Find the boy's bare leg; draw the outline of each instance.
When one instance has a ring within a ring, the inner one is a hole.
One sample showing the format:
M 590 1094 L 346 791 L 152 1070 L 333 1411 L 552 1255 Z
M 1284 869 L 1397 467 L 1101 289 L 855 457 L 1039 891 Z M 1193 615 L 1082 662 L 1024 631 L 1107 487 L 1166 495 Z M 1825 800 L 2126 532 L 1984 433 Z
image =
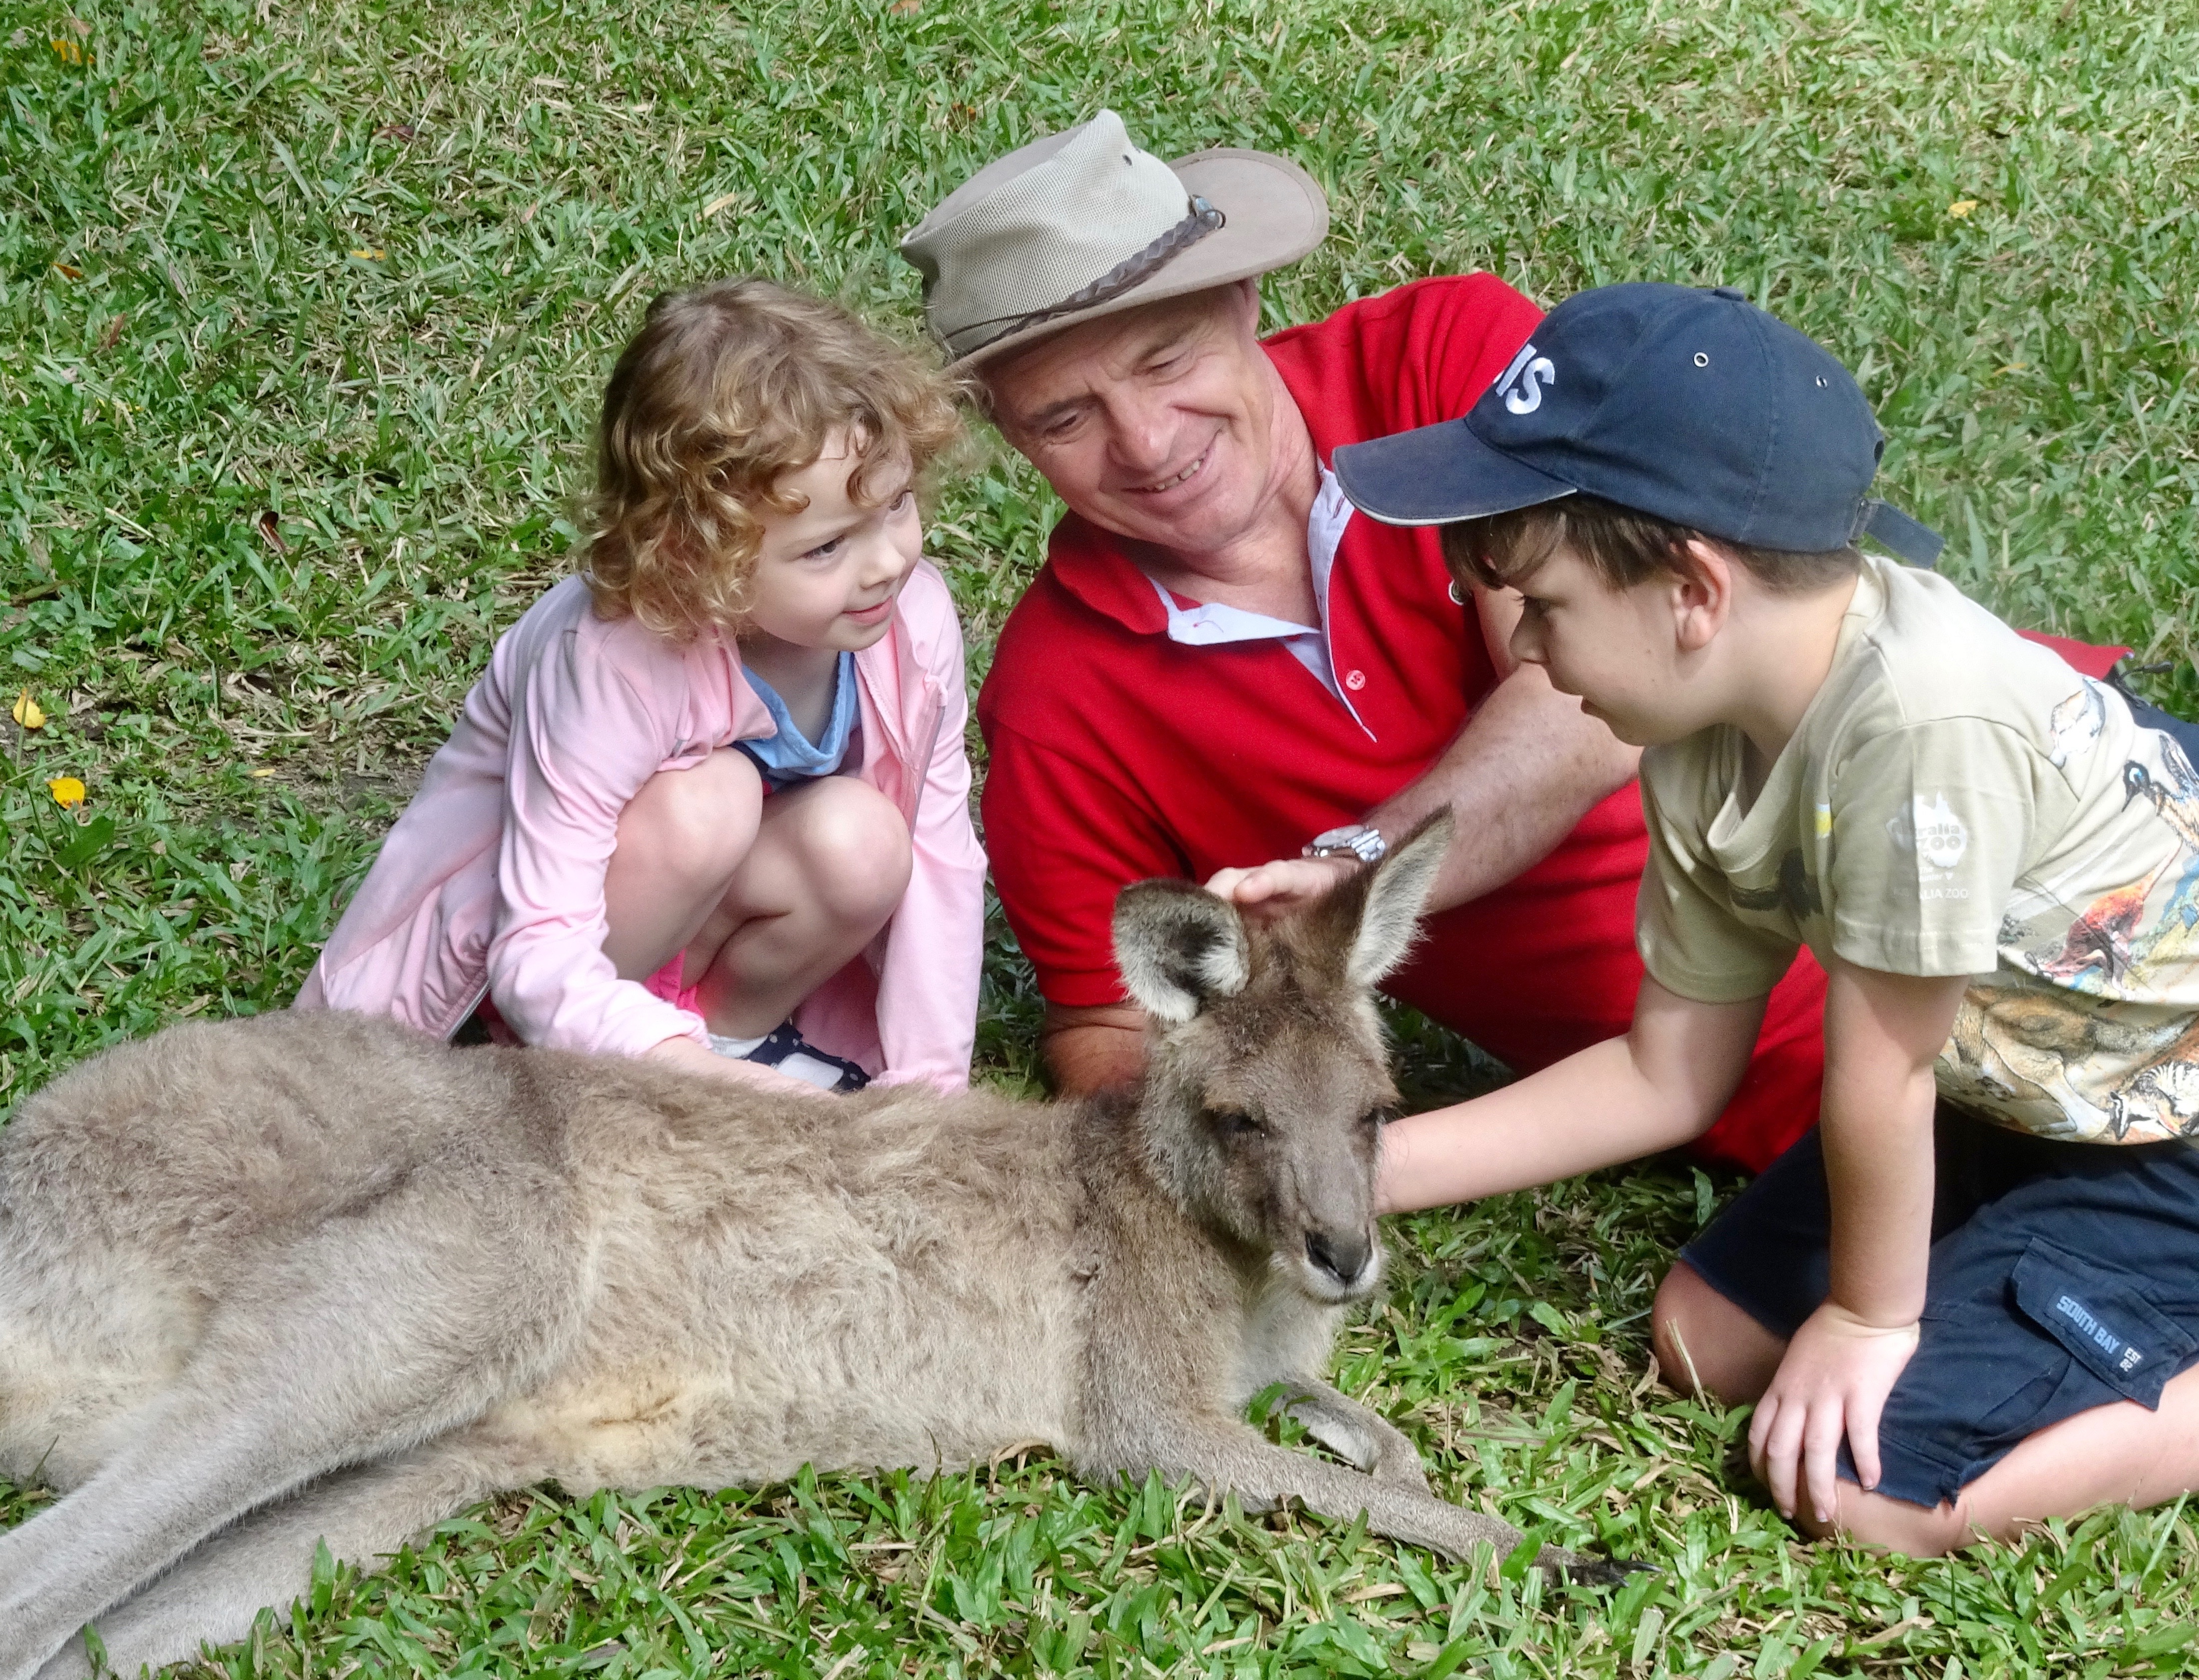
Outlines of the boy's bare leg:
M 1795 1523 L 1815 1538 L 1836 1529 L 1855 1542 L 1917 1557 L 1932 1557 L 1984 1540 L 2011 1540 L 2030 1524 L 2119 1502 L 2143 1509 L 2199 1489 L 2199 1367 L 2167 1383 L 2157 1412 L 2126 1401 L 2084 1411 L 2038 1432 L 1949 1502 L 1928 1508 L 1840 1481 L 1835 1524 L 1820 1526 L 1799 1509 Z M 1661 1372 L 1668 1384 L 1730 1406 L 1752 1403 L 1767 1387 L 1786 1345 L 1680 1262 L 1660 1286 L 1653 1314 L 1653 1336 Z
M 661 772 L 649 780 L 621 814 L 604 884 L 608 929 L 603 948 L 623 979 L 645 979 L 690 945 L 719 905 L 756 840 L 763 798 L 760 774 L 744 755 L 729 749 L 714 752 L 690 769 Z
M 2012 1540 L 2029 1526 L 2053 1516 L 2072 1517 L 2104 1505 L 2124 1504 L 2143 1510 L 2199 1488 L 2199 1368 L 2167 1382 L 2157 1412 L 2126 1400 L 2078 1413 L 2031 1436 L 1951 1502 L 1931 1510 L 1840 1483 L 1837 1525 L 1848 1537 L 1863 1544 L 1928 1558 L 1983 1540 Z M 1819 1536 L 1824 1531 L 1798 1517 L 1800 1525 Z
M 1675 1263 L 1659 1287 L 1652 1313 L 1653 1343 L 1664 1381 L 1683 1392 L 1700 1394 L 1728 1407 L 1753 1403 L 1765 1391 L 1776 1371 L 1788 1344 L 1715 1289 L 1683 1260 Z
M 765 801 L 754 843 L 733 874 L 731 884 L 687 947 L 686 976 L 702 972 L 698 1000 L 713 1032 L 744 1038 L 767 1033 L 788 1018 L 797 1004 L 866 946 L 898 907 L 908 883 L 912 862 L 909 832 L 897 808 L 875 789 L 850 777 L 833 775 L 786 790 Z

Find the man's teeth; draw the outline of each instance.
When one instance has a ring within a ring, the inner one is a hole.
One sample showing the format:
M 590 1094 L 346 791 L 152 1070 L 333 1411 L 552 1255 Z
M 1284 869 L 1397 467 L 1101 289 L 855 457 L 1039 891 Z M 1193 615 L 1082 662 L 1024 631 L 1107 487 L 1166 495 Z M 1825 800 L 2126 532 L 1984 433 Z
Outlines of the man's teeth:
M 1189 479 L 1203 466 L 1205 457 L 1203 455 L 1178 474 L 1169 478 L 1139 487 L 1146 493 L 1159 493 L 1173 487 Z

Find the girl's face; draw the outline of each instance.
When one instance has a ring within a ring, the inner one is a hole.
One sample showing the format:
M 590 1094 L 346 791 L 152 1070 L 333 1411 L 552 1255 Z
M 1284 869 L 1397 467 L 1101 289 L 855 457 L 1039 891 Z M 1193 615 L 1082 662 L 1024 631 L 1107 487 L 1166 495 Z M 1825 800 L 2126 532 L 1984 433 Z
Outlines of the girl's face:
M 764 534 L 752 584 L 750 616 L 738 639 L 747 642 L 766 638 L 798 647 L 855 651 L 872 645 L 889 633 L 898 594 L 921 554 L 921 529 L 914 495 L 906 481 L 877 506 L 864 506 L 849 498 L 847 481 L 854 462 L 845 438 L 835 434 L 816 461 L 784 475 L 778 487 L 807 497 L 807 505 L 796 514 L 762 510 Z

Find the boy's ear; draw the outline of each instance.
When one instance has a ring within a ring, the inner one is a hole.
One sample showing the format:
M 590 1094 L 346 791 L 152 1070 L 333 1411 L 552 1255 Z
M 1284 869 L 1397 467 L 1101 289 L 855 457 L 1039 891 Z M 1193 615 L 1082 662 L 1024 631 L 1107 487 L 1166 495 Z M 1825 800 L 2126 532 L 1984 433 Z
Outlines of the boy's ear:
M 1675 579 L 1671 595 L 1677 643 L 1683 651 L 1696 652 L 1710 644 L 1731 613 L 1736 562 L 1714 545 L 1700 539 L 1689 539 L 1682 551 L 1682 569 Z

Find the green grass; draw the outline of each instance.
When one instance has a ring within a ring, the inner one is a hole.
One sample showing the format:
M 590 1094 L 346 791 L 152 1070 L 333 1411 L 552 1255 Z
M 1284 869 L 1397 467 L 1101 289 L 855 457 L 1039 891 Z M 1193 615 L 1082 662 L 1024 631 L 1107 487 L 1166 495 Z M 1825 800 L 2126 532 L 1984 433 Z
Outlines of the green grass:
M 1337 226 L 1323 250 L 1266 289 L 1277 325 L 1420 274 L 1489 266 L 1547 301 L 1596 281 L 1649 277 L 1741 284 L 1857 366 L 1889 430 L 1892 491 L 1951 537 L 1949 570 L 2020 622 L 2121 641 L 2176 666 L 2153 692 L 2187 709 L 2199 560 L 2196 66 L 2190 9 L 2124 0 L 1699 5 L 1692 0 L 1151 3 L 567 3 L 88 5 L 81 14 L 9 0 L 0 28 L 0 708 L 28 684 L 53 720 L 0 751 L 0 1088 L 9 1100 L 96 1046 L 190 1012 L 252 1011 L 286 1000 L 499 631 L 565 565 L 590 413 L 610 359 L 653 290 L 724 271 L 764 271 L 906 324 L 915 292 L 892 239 L 983 160 L 1111 102 L 1164 155 L 1226 143 L 1289 150 L 1331 191 Z M 206 1671 L 226 1673 L 1168 1673 L 1771 1676 L 2177 1673 L 2199 1628 L 2184 1514 L 2107 1512 L 2015 1549 L 1922 1565 L 1799 1543 L 1730 1462 L 1739 1425 L 1643 1384 L 1643 1316 L 1656 1277 L 1724 1187 L 1666 1167 L 1403 1222 L 1392 1292 L 1339 1351 L 1342 1380 L 1418 1435 L 1449 1493 L 1660 1566 L 1613 1596 L 1438 1561 L 1308 1520 L 1248 1521 L 1160 1490 L 1084 1489 L 1045 1459 L 933 1480 L 837 1477 L 748 1496 L 511 1496 L 446 1528 L 384 1577 L 328 1579 L 309 1612 Z M 947 493 L 930 524 L 979 656 L 1040 557 L 1053 505 L 1029 472 L 999 453 Z M 1026 970 L 998 940 L 982 1050 L 994 1077 L 1027 1077 L 1035 1009 Z M 1431 1093 L 1470 1071 L 1455 1041 L 1416 1033 L 1408 1071 Z M 90 787 L 82 826 L 46 795 L 62 773 Z M 0 1490 L 0 1521 L 36 1502 Z

